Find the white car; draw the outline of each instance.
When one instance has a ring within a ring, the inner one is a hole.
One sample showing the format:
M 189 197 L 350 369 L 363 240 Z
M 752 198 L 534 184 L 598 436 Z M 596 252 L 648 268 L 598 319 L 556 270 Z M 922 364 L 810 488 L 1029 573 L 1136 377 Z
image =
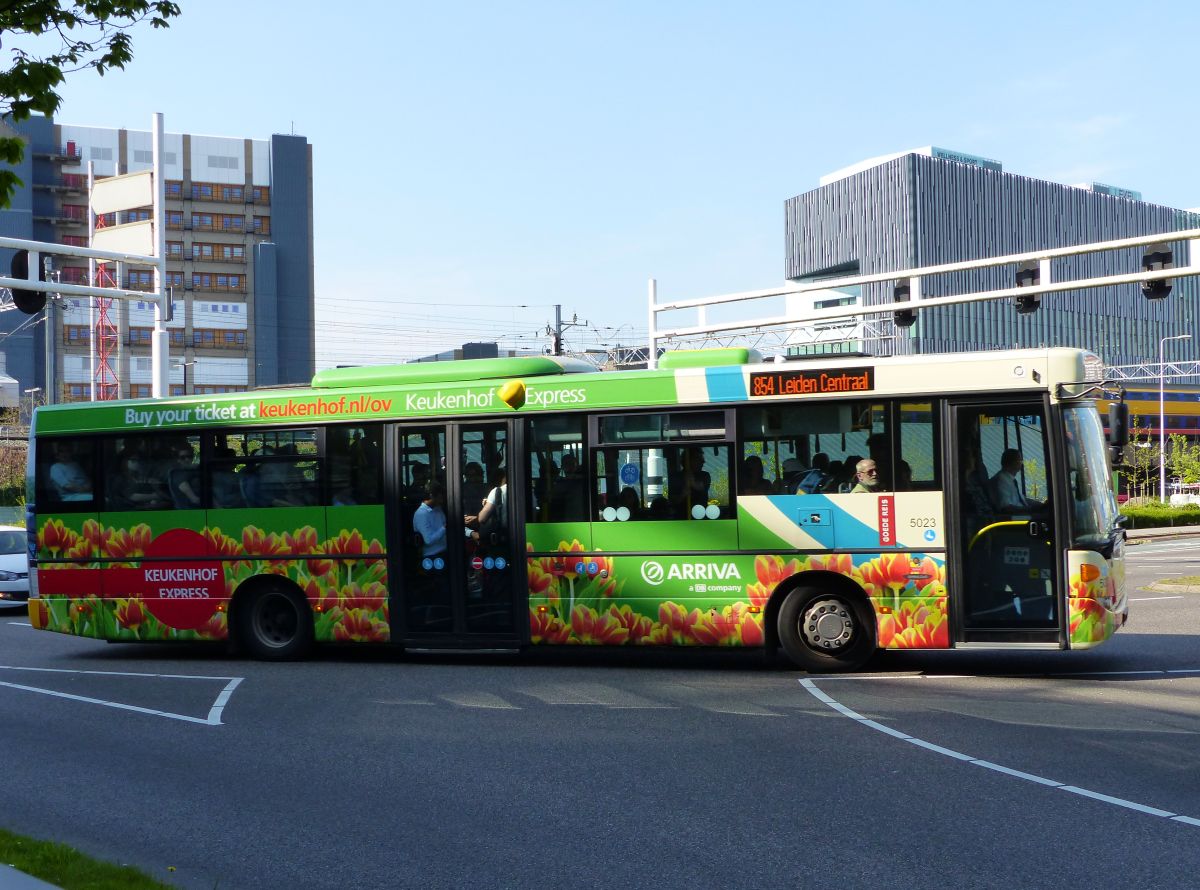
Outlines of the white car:
M 12 526 L 0 526 L 0 608 L 17 607 L 25 607 L 29 594 L 28 539 L 26 529 Z

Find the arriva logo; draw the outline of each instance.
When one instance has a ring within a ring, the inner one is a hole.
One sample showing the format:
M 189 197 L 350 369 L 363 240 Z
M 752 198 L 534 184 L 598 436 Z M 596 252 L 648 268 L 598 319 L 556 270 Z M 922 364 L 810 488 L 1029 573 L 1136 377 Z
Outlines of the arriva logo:
M 664 570 L 661 564 L 653 561 L 647 561 L 642 564 L 641 569 L 641 574 L 644 581 L 653 586 L 658 586 L 664 579 L 665 575 Z
M 736 564 L 729 562 L 723 564 L 713 563 L 691 563 L 675 564 L 666 569 L 657 561 L 645 561 L 641 567 L 641 574 L 644 581 L 653 586 L 658 586 L 665 580 L 711 581 L 733 579 L 741 580 L 741 575 Z

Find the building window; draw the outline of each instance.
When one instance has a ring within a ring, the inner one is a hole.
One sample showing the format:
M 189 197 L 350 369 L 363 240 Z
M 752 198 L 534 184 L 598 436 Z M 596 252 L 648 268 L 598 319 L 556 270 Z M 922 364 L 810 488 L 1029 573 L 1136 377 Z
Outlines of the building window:
M 182 287 L 184 281 L 182 272 L 167 272 L 165 282 L 166 286 L 173 286 Z
M 220 156 L 208 155 L 208 164 L 209 168 L 236 170 L 240 168 L 240 159 L 236 156 Z
M 133 384 L 131 383 L 129 387 L 129 398 L 150 398 L 152 395 L 152 385 L 148 384 Z
M 79 235 L 64 235 L 62 238 L 62 243 L 67 246 L 88 247 L 88 240 L 87 236 Z
M 253 219 L 253 232 L 264 235 L 270 234 L 271 230 L 270 217 L 264 216 L 255 216 Z
M 213 228 L 213 216 L 210 214 L 202 214 L 192 213 L 192 225 L 193 229 L 204 231 L 211 231 Z
M 153 328 L 131 327 L 129 330 L 129 343 L 133 346 L 147 346 L 151 344 L 152 340 Z
M 64 385 L 63 390 L 64 400 L 72 402 L 85 401 L 90 400 L 90 384 L 84 383 L 73 383 Z
M 165 187 L 165 197 L 170 198 L 178 199 L 182 198 L 182 181 L 176 180 L 167 180 L 164 185 Z
M 170 384 L 170 396 L 181 396 L 185 394 L 185 388 L 183 384 Z
M 131 270 L 127 275 L 127 280 L 126 287 L 131 290 L 149 290 L 153 288 L 153 272 L 150 270 Z
M 223 231 L 235 231 L 240 232 L 244 230 L 245 220 L 242 216 L 224 215 L 220 217 L 219 229 Z
M 170 259 L 180 259 L 183 255 L 183 243 L 181 242 L 168 241 L 166 244 L 167 257 Z
M 244 190 L 242 186 L 236 185 L 223 185 L 219 187 L 219 194 L 220 200 L 228 202 L 240 202 L 243 200 Z
M 252 192 L 252 199 L 254 203 L 259 204 L 269 203 L 270 199 L 270 186 L 254 186 Z
M 132 210 L 125 211 L 125 223 L 144 221 L 151 219 L 151 208 L 140 208 Z
M 213 196 L 213 185 L 210 183 L 193 183 L 191 193 L 193 200 L 210 200 Z
M 205 243 L 194 243 L 192 246 L 192 256 L 193 260 L 212 260 L 214 253 L 214 245 Z
M 92 160 L 113 160 L 113 149 L 110 147 L 104 147 L 92 146 L 89 150 L 89 158 Z
M 64 204 L 62 206 L 62 216 L 73 221 L 87 222 L 87 213 L 88 209 L 85 205 Z
M 63 332 L 64 342 L 70 345 L 83 343 L 87 343 L 90 339 L 88 326 L 84 325 L 64 325 Z
M 169 342 L 172 347 L 183 347 L 185 344 L 185 331 L 182 329 L 169 329 Z
M 183 225 L 183 213 L 180 211 L 167 211 L 166 218 L 167 228 L 171 228 L 182 229 Z

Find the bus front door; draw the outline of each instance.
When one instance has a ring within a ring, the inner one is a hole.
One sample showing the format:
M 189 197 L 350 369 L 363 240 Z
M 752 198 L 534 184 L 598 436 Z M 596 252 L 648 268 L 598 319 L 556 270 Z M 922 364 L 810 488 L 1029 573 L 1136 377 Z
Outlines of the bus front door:
M 410 647 L 512 648 L 520 643 L 515 580 L 523 566 L 516 549 L 524 545 L 512 518 L 517 514 L 510 493 L 520 490 L 508 484 L 512 432 L 507 422 L 430 424 L 397 427 L 393 453 L 394 503 L 392 552 L 400 554 L 398 571 L 402 583 L 390 587 L 393 638 Z
M 1053 460 L 1045 403 L 1039 400 L 951 405 L 952 474 L 958 485 L 950 485 L 959 528 L 952 541 L 951 578 L 956 638 L 962 644 L 1058 644 L 1061 638 L 1063 609 L 1059 592 L 1052 496 Z

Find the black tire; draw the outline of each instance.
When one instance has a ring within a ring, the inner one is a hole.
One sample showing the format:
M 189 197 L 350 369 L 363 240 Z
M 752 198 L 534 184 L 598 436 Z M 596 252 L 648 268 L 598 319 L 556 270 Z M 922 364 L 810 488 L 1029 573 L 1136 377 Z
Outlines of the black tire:
M 310 651 L 313 641 L 313 627 L 311 611 L 305 598 L 295 591 L 276 584 L 251 592 L 248 600 L 241 604 L 237 612 L 240 644 L 251 656 L 260 660 L 291 660 L 304 657 Z
M 799 667 L 810 672 L 845 672 L 857 670 L 870 658 L 875 649 L 875 635 L 874 618 L 863 597 L 811 587 L 799 587 L 788 593 L 780 609 L 777 620 L 778 638 L 787 656 Z

